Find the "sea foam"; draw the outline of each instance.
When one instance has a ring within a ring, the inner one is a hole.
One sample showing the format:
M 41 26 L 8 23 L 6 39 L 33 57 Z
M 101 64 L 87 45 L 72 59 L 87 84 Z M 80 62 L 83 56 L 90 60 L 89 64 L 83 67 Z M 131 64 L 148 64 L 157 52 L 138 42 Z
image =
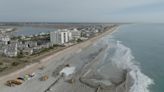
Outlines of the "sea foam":
M 97 47 L 107 47 L 104 51 L 104 53 L 99 61 L 100 62 L 97 66 L 93 66 L 97 68 L 94 68 L 97 74 L 101 76 L 101 78 L 97 79 L 93 77 L 92 77 L 90 81 L 95 80 L 99 81 L 103 79 L 103 80 L 107 80 L 112 83 L 111 84 L 112 86 L 115 85 L 116 89 L 117 92 L 149 92 L 148 86 L 149 87 L 152 83 L 153 85 L 153 80 L 149 78 L 149 77 L 142 73 L 138 63 L 136 62 L 134 57 L 132 54 L 131 49 L 125 46 L 119 41 L 114 40 L 113 38 L 108 37 L 104 37 L 92 46 Z M 98 83 L 96 82 L 92 82 L 92 84 L 94 83 Z M 103 83 L 99 83 L 99 85 L 101 84 Z M 87 81 L 89 81 L 88 79 Z

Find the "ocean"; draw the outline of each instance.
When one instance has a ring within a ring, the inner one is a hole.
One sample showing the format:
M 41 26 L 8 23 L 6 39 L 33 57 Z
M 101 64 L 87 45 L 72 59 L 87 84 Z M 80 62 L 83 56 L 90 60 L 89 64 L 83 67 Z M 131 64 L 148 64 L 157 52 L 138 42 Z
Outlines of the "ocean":
M 149 77 L 154 83 L 149 86 L 148 88 L 150 92 L 164 92 L 164 24 L 130 24 L 128 25 L 122 25 L 117 31 L 112 34 L 112 39 L 114 39 L 118 41 L 125 46 L 130 49 L 135 61 L 140 69 L 142 73 Z M 147 80 L 143 80 L 143 85 L 146 81 Z

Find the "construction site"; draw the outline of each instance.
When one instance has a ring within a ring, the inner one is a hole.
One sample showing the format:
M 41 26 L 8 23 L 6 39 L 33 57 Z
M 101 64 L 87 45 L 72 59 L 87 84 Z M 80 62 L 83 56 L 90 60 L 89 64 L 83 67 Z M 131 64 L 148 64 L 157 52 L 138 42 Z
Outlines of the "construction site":
M 110 46 L 106 45 L 96 45 L 97 39 L 98 39 L 114 31 L 116 29 L 111 29 L 105 33 L 100 35 L 85 42 L 71 47 L 61 51 L 56 54 L 55 54 L 44 59 L 34 65 L 29 66 L 24 69 L 20 70 L 17 72 L 1 78 L 0 81 L 1 81 L 0 88 L 0 92 L 125 92 L 123 91 L 118 91 L 123 87 L 116 88 L 119 86 L 125 81 L 124 76 L 123 78 L 124 73 L 120 73 L 119 77 L 114 78 L 113 75 L 111 80 L 108 79 L 103 76 L 97 72 L 98 67 L 100 67 L 104 57 L 103 57 L 106 53 L 107 48 Z

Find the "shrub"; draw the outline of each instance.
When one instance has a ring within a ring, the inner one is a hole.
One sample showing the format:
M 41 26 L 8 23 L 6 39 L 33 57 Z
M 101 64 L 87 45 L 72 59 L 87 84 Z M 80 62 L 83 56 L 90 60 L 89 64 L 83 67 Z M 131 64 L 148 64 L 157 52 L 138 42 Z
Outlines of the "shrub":
M 0 65 L 3 65 L 3 62 L 0 62 Z
M 83 41 L 84 40 L 78 39 L 77 40 L 78 43 Z
M 12 66 L 16 66 L 20 64 L 19 62 L 14 62 L 13 61 Z
M 24 56 L 22 52 L 20 52 L 17 56 L 17 58 L 23 58 Z

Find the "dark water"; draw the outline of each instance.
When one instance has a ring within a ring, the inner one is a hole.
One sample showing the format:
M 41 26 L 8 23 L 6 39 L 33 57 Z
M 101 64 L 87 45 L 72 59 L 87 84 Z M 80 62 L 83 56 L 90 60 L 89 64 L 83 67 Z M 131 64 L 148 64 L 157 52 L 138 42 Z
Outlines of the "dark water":
M 144 73 L 152 79 L 154 80 L 155 84 L 150 87 L 150 91 L 153 92 L 164 92 L 164 24 L 133 24 L 129 25 L 124 25 L 120 27 L 119 31 L 115 32 L 113 35 L 115 39 L 122 41 L 122 45 L 123 44 L 128 47 L 132 50 L 132 53 L 135 58 L 135 60 L 139 62 L 142 72 Z
M 14 32 L 14 35 L 25 35 L 26 36 L 38 34 L 43 32 L 46 33 L 57 30 L 57 29 L 44 28 L 30 27 L 19 27 L 17 31 Z

